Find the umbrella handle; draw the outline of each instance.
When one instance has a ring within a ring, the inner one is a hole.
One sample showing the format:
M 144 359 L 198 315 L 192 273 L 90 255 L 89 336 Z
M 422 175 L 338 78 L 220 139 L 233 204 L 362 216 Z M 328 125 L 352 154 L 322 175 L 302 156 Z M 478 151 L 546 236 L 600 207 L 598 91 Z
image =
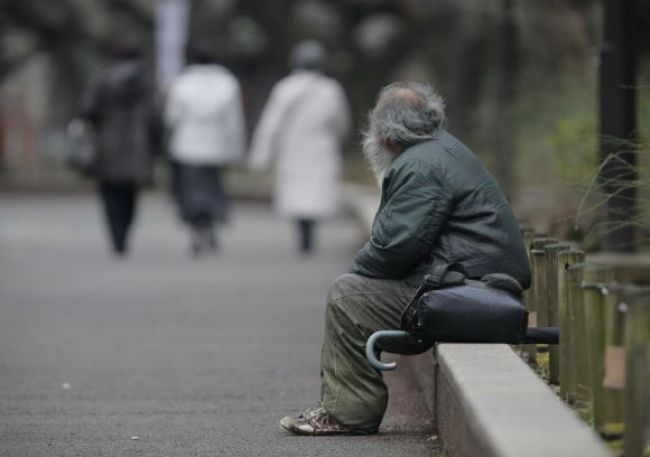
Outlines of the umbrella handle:
M 378 340 L 384 338 L 404 338 L 408 336 L 407 332 L 399 330 L 381 330 L 372 334 L 367 341 L 366 346 L 366 357 L 370 364 L 378 371 L 391 371 L 395 369 L 397 365 L 395 362 L 389 363 L 383 363 L 375 356 L 374 347 Z

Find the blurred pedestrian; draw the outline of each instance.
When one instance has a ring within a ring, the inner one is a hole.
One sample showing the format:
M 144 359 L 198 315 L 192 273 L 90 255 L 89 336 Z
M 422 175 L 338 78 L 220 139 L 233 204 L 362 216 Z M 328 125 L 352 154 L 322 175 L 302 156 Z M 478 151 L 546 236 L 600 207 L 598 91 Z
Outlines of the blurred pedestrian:
M 128 236 L 135 217 L 139 190 L 143 185 L 151 183 L 153 171 L 153 156 L 156 131 L 156 114 L 153 91 L 148 69 L 143 60 L 140 49 L 136 45 L 123 43 L 115 46 L 112 51 L 111 62 L 86 88 L 81 104 L 81 118 L 90 123 L 94 128 L 97 147 L 93 173 L 98 182 L 98 190 L 102 203 L 114 253 L 120 257 L 128 252 Z
M 318 220 L 335 212 L 338 203 L 342 170 L 341 143 L 349 128 L 348 104 L 341 85 L 335 80 L 323 74 L 327 57 L 325 49 L 318 41 L 309 40 L 298 44 L 292 51 L 290 62 L 293 72 L 277 83 L 273 89 L 254 134 L 252 142 L 250 164 L 253 169 L 267 169 L 274 161 L 275 175 L 274 204 L 278 212 L 296 221 L 299 237 L 299 251 L 304 254 L 310 254 L 314 247 L 314 230 Z
M 241 160 L 245 145 L 244 122 L 240 84 L 227 68 L 217 64 L 210 49 L 198 46 L 190 51 L 188 57 L 190 64 L 171 86 L 165 108 L 165 121 L 170 130 L 170 140 L 169 147 L 175 184 L 174 192 L 181 218 L 191 229 L 191 253 L 196 256 L 207 250 L 216 250 L 218 245 L 215 230 L 216 224 L 228 220 L 229 199 L 223 186 L 223 172 L 226 166 Z

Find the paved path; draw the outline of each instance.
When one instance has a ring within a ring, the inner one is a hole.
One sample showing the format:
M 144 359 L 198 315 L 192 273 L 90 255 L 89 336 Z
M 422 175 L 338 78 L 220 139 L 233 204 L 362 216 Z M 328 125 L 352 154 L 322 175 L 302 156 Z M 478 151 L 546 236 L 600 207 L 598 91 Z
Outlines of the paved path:
M 329 282 L 346 269 L 359 240 L 354 226 L 341 219 L 322 226 L 319 252 L 314 258 L 302 259 L 294 254 L 293 227 L 273 217 L 264 207 L 236 206 L 232 222 L 223 235 L 223 250 L 216 258 L 189 259 L 184 231 L 174 222 L 173 212 L 161 198 L 149 197 L 144 201 L 135 232 L 133 256 L 121 262 L 108 256 L 95 202 L 87 197 L 1 197 L 0 202 L 0 456 L 385 456 L 432 456 L 434 451 L 420 399 L 394 374 L 387 375 L 394 394 L 381 434 L 373 437 L 304 438 L 287 436 L 277 429 L 278 418 L 313 405 L 319 394 L 318 370 L 325 295 Z

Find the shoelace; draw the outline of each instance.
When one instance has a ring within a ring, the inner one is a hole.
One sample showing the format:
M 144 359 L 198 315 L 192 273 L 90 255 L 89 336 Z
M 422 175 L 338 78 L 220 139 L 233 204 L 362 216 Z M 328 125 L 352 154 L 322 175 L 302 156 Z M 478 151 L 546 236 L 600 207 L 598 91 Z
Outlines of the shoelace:
M 312 408 L 305 411 L 301 416 L 306 419 L 310 419 L 321 415 L 326 412 L 324 408 L 322 407 L 318 407 L 316 408 Z

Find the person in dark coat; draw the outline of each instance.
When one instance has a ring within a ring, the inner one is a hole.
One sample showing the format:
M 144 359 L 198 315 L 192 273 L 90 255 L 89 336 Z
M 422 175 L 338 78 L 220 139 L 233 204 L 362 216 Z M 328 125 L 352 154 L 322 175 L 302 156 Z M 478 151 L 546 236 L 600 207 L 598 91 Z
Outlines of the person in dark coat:
M 444 129 L 444 101 L 429 86 L 417 83 L 393 83 L 383 89 L 371 114 L 364 140 L 364 152 L 377 176 L 382 188 L 381 202 L 374 220 L 370 238 L 354 257 L 350 271 L 335 280 L 328 294 L 323 348 L 321 362 L 321 404 L 295 417 L 287 416 L 280 421 L 281 428 L 291 433 L 309 435 L 368 434 L 377 432 L 387 406 L 388 390 L 381 376 L 365 358 L 364 347 L 369 336 L 377 330 L 400 328 L 400 317 L 427 273 L 443 270 L 454 271 L 468 279 L 479 280 L 489 274 L 500 273 L 509 276 L 523 288 L 530 286 L 530 270 L 518 223 L 498 184 L 470 149 Z M 379 348 L 392 353 L 412 354 L 428 350 L 432 342 L 389 341 Z
M 114 253 L 121 256 L 128 252 L 128 235 L 136 214 L 138 194 L 141 187 L 151 182 L 153 169 L 153 146 L 156 124 L 153 90 L 146 66 L 137 47 L 129 45 L 119 45 L 113 51 L 112 62 L 90 83 L 82 98 L 81 117 L 94 127 L 97 146 L 97 155 L 93 170 L 98 183 L 98 192 L 102 202 Z

